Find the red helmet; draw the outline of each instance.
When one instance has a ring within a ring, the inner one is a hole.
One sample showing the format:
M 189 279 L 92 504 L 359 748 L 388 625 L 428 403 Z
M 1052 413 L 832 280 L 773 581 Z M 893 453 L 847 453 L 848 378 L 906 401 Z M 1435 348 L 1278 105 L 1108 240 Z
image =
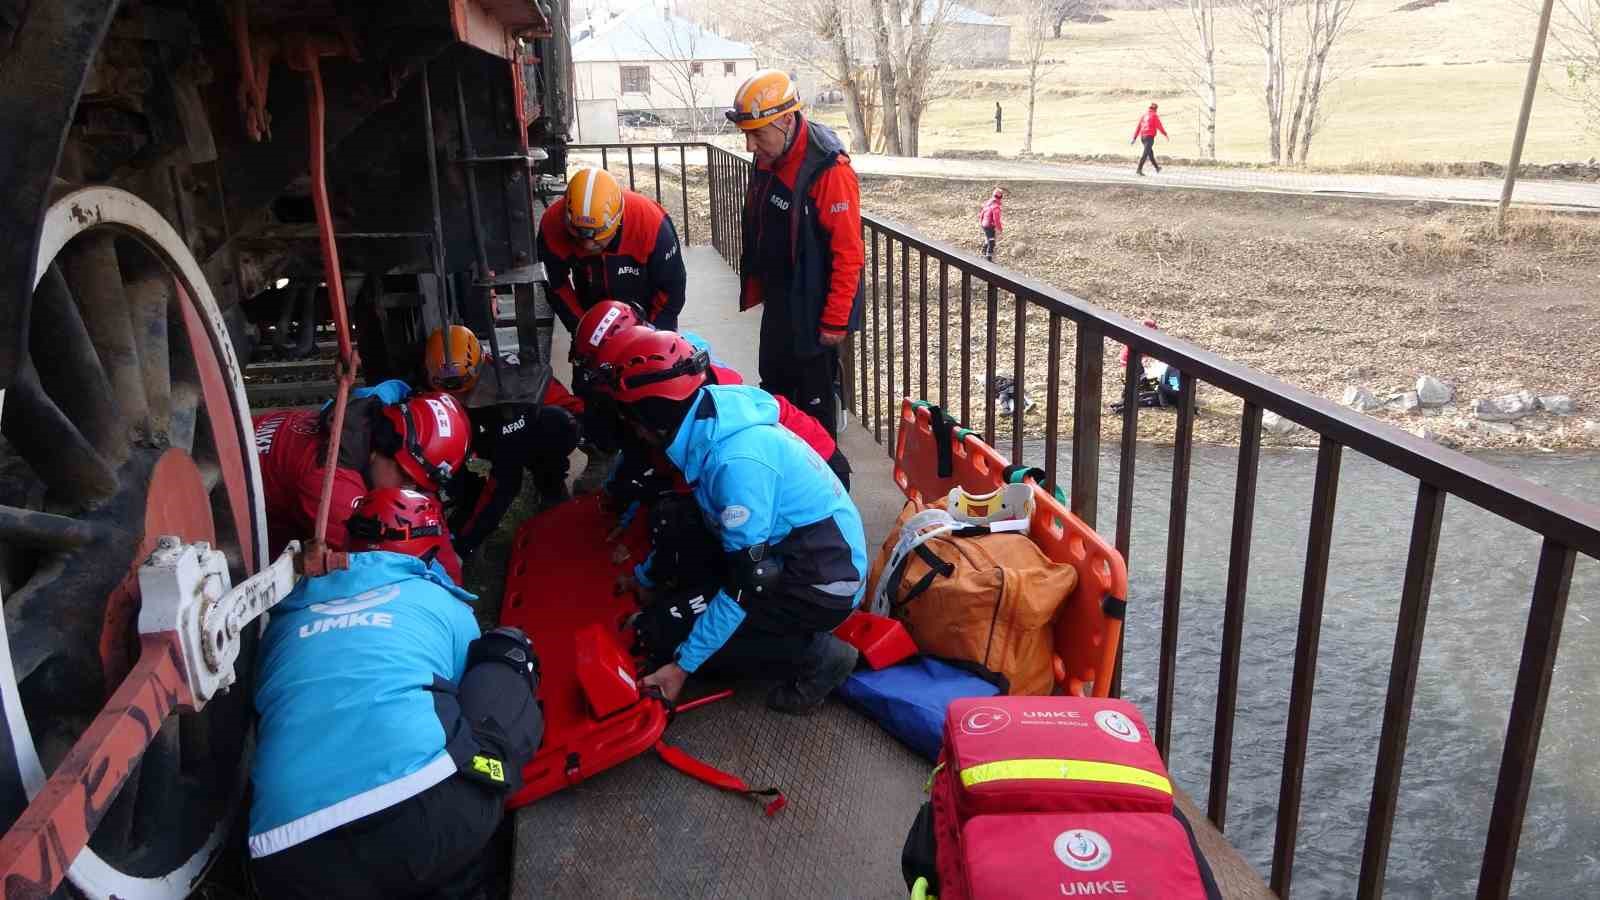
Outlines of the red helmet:
M 357 504 L 347 523 L 351 550 L 379 550 L 400 553 L 426 560 L 449 548 L 449 537 L 442 510 L 437 500 L 427 494 L 403 488 L 381 488 L 367 493 Z
M 459 401 L 449 393 L 416 393 L 403 402 L 386 406 L 382 412 L 402 439 L 402 445 L 395 455 L 396 462 L 404 473 L 426 491 L 438 491 L 461 466 L 468 450 L 470 425 L 466 414 Z
M 670 401 L 685 401 L 707 382 L 708 354 L 697 349 L 677 333 L 636 326 L 608 341 L 601 364 L 609 367 L 608 373 L 616 400 L 624 406 L 652 398 Z
M 630 304 L 615 300 L 605 300 L 596 304 L 587 311 L 578 324 L 573 336 L 570 359 L 576 365 L 591 368 L 598 364 L 601 350 L 609 339 L 629 328 L 646 324 L 638 310 Z

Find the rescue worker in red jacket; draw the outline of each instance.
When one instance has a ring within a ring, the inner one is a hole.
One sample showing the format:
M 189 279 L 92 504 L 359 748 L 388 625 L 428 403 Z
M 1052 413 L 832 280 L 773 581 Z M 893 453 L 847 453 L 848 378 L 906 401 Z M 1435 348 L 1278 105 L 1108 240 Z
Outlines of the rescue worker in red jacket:
M 785 73 L 771 69 L 755 72 L 739 89 L 727 118 L 745 132 L 747 148 L 755 157 L 742 218 L 743 238 L 741 310 L 764 304 L 758 365 L 762 388 L 785 397 L 820 421 L 830 434 L 838 435 L 838 347 L 850 332 L 860 329 L 862 312 L 861 274 L 864 258 L 861 234 L 859 184 L 840 140 L 830 129 L 802 117 L 794 83 Z
M 600 168 L 582 168 L 570 177 L 565 195 L 554 202 L 543 215 L 538 233 L 538 251 L 555 298 L 552 305 L 570 333 L 586 311 L 605 299 L 617 299 L 636 306 L 654 326 L 674 329 L 685 300 L 686 268 L 672 221 L 660 204 L 636 192 L 623 189 L 609 172 Z M 606 398 L 595 395 L 581 378 L 572 387 L 588 408 L 583 417 L 586 467 L 575 488 L 581 493 L 597 489 L 614 466 L 621 438 L 612 423 L 617 419 Z
M 597 168 L 581 168 L 569 178 L 566 194 L 554 202 L 543 214 L 538 233 L 538 252 L 556 299 L 554 309 L 570 332 L 585 312 L 603 299 L 619 299 L 644 310 L 648 320 L 659 328 L 674 329 L 685 300 L 686 271 L 676 232 L 669 216 L 659 204 L 637 192 L 623 189 L 608 171 Z
M 426 492 L 437 492 L 463 464 L 469 443 L 468 420 L 459 402 L 447 393 L 414 394 L 401 403 L 388 404 L 379 396 L 353 398 L 348 405 L 336 465 L 326 540 L 329 547 L 340 551 L 347 546 L 346 520 L 369 489 L 412 486 Z M 323 483 L 331 421 L 330 407 L 322 410 L 283 410 L 254 418 L 256 448 L 259 456 L 271 551 L 277 554 L 289 540 L 311 538 Z
M 569 457 L 581 441 L 579 419 L 584 404 L 553 377 L 548 383 L 541 403 L 498 403 L 468 407 L 474 455 L 490 464 L 488 475 L 479 475 L 462 466 L 449 487 L 451 506 L 449 523 L 456 550 L 468 560 L 497 527 L 522 490 L 524 473 L 531 473 L 541 509 L 566 500 Z M 478 384 L 485 359 L 480 341 L 468 327 L 457 325 L 431 334 L 423 355 L 429 383 L 435 389 L 452 393 L 464 401 Z
M 1144 165 L 1147 160 L 1153 166 L 1158 174 L 1162 170 L 1155 158 L 1153 146 L 1157 133 L 1170 139 L 1158 115 L 1158 104 L 1152 102 L 1137 124 L 1130 145 L 1139 140 L 1143 142 L 1143 153 L 1137 167 L 1137 174 L 1144 175 Z
M 603 393 L 609 394 L 608 376 L 598 374 L 606 349 L 622 339 L 623 335 L 634 327 L 650 328 L 634 308 L 616 301 L 606 301 L 590 310 L 581 321 L 575 336 L 570 356 L 575 372 L 586 371 L 594 374 Z M 827 463 L 848 490 L 851 469 L 848 461 L 834 439 L 816 418 L 801 410 L 784 397 L 775 395 L 779 408 L 779 423 L 808 443 Z M 713 355 L 709 343 L 695 333 L 683 332 L 682 336 L 697 350 L 708 354 L 708 381 L 713 384 L 734 385 L 746 383 L 743 375 Z M 620 471 L 627 475 L 626 465 Z

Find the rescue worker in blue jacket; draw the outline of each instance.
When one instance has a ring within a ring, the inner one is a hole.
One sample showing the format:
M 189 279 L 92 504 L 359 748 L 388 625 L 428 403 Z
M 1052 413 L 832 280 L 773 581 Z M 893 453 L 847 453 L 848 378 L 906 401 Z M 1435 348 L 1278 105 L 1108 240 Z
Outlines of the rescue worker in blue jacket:
M 484 849 L 501 821 L 506 795 L 520 786 L 521 771 L 540 741 L 544 724 L 534 696 L 538 670 L 530 643 L 520 631 L 504 627 L 481 636 L 469 603 L 476 598 L 453 585 L 433 557 L 449 544 L 437 501 L 413 490 L 383 489 L 364 496 L 350 522 L 353 549 L 347 569 L 303 581 L 274 611 L 261 643 L 259 684 L 254 699 L 259 718 L 248 841 L 251 873 L 262 898 L 422 898 L 474 896 Z
M 791 714 L 812 713 L 854 668 L 857 651 L 830 633 L 847 618 L 863 596 L 868 571 L 864 531 L 858 511 L 836 476 L 812 448 L 778 423 L 778 402 L 755 387 L 707 385 L 708 356 L 675 333 L 635 329 L 617 349 L 614 388 L 622 414 L 642 439 L 661 448 L 690 486 L 703 519 L 718 534 L 726 559 L 724 582 L 667 663 L 642 680 L 674 700 L 689 675 L 708 665 L 721 670 L 785 676 L 766 698 L 769 708 Z

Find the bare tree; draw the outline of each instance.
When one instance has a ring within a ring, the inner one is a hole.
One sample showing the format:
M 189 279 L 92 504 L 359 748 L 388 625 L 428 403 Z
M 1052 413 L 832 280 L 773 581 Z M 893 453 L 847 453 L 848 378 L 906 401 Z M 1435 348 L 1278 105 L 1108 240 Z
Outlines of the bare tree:
M 882 132 L 886 153 L 890 155 L 903 155 L 899 128 L 898 101 L 899 94 L 896 68 L 897 54 L 891 37 L 900 31 L 898 26 L 891 32 L 890 20 L 898 22 L 900 9 L 898 0 L 866 0 L 872 12 L 875 62 L 879 82 L 883 123 Z M 886 2 L 893 4 L 893 16 L 885 7 Z
M 1021 11 L 1024 23 L 1023 46 L 1023 59 L 1027 73 L 1027 99 L 1025 132 L 1022 151 L 1027 154 L 1032 152 L 1037 89 L 1042 78 L 1054 66 L 1044 55 L 1052 26 L 1056 29 L 1055 34 L 1059 37 L 1058 0 L 1023 0 Z
M 904 155 L 915 156 L 920 154 L 920 125 L 922 114 L 938 93 L 939 77 L 948 65 L 951 50 L 946 39 L 948 26 L 955 5 L 953 0 L 908 0 L 910 7 L 905 14 L 906 23 L 902 33 L 902 52 L 898 86 L 900 93 L 897 106 L 900 119 L 899 130 Z M 900 0 L 891 0 L 891 7 L 899 5 Z
M 1162 22 L 1163 44 L 1161 55 L 1152 58 L 1153 63 L 1186 92 L 1194 96 L 1199 103 L 1198 136 L 1199 153 L 1203 158 L 1212 159 L 1216 158 L 1216 121 L 1218 101 L 1216 74 L 1217 45 L 1215 28 L 1218 0 L 1186 0 L 1182 8 L 1165 8 Z
M 1061 39 L 1064 24 L 1068 21 L 1091 16 L 1098 12 L 1099 6 L 1098 0 L 1048 0 L 1051 8 L 1051 37 L 1055 39 Z
M 1301 0 L 1301 19 L 1304 30 L 1304 59 L 1299 75 L 1299 90 L 1293 111 L 1286 150 L 1287 162 L 1293 166 L 1297 157 L 1303 166 L 1307 161 L 1312 138 L 1321 123 L 1320 103 L 1328 78 L 1329 59 L 1337 41 L 1349 30 L 1356 0 Z
M 868 152 L 872 134 L 871 114 L 877 103 L 865 79 L 870 70 L 862 65 L 865 9 L 856 0 L 715 0 L 696 6 L 696 15 L 754 46 L 764 64 L 815 73 L 823 81 L 838 87 L 844 95 L 851 153 Z
M 1273 164 L 1280 164 L 1283 160 L 1282 128 L 1288 77 L 1285 41 L 1285 21 L 1290 12 L 1293 0 L 1244 0 L 1242 7 L 1244 35 L 1263 52 L 1263 99 L 1268 125 L 1267 148 L 1269 157 Z
M 1587 130 L 1600 137 L 1600 0 L 1556 0 L 1556 9 L 1548 35 L 1564 59 L 1564 84 L 1555 87 L 1558 93 L 1579 104 L 1585 115 Z
M 699 55 L 701 28 L 687 20 L 669 16 L 635 18 L 627 23 L 630 29 L 658 59 L 650 61 L 660 64 L 669 74 L 662 86 L 663 91 L 684 110 L 690 132 L 696 136 L 704 131 L 707 121 L 704 105 L 703 77 Z

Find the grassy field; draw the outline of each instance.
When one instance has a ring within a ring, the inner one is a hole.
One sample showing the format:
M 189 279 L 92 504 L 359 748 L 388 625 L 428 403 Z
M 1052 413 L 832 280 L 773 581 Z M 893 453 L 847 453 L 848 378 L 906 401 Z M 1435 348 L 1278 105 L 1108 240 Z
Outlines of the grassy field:
M 1508 154 L 1537 17 L 1516 0 L 1451 0 L 1417 11 L 1398 11 L 1399 0 L 1361 0 L 1352 31 L 1334 51 L 1340 77 L 1325 96 L 1333 111 L 1312 145 L 1312 163 L 1328 165 L 1442 161 L 1504 160 Z M 1166 12 L 1110 10 L 1108 23 L 1067 25 L 1062 39 L 1050 42 L 1046 56 L 1058 61 L 1043 81 L 1035 122 L 1034 152 L 1079 154 L 1130 153 L 1129 136 L 1147 101 L 1159 101 L 1171 141 L 1159 140 L 1156 149 L 1181 156 L 1197 156 L 1198 103 L 1162 72 L 1160 61 L 1170 55 Z M 944 150 L 993 149 L 1008 157 L 1021 151 L 1025 119 L 1026 73 L 1016 61 L 1006 68 L 956 70 L 926 115 L 921 138 L 924 156 Z M 1243 37 L 1236 10 L 1221 10 L 1217 26 L 1219 98 L 1217 152 L 1221 159 L 1267 161 L 1265 113 L 1260 96 L 1260 51 Z M 1586 134 L 1578 105 L 1558 94 L 1566 79 L 1560 59 L 1547 58 L 1524 156 L 1529 164 L 1600 157 L 1600 135 Z M 1004 106 L 1005 131 L 997 136 L 993 130 L 994 103 Z M 1012 58 L 1020 59 L 1021 24 L 1014 21 Z M 841 109 L 823 111 L 823 119 L 843 125 Z

